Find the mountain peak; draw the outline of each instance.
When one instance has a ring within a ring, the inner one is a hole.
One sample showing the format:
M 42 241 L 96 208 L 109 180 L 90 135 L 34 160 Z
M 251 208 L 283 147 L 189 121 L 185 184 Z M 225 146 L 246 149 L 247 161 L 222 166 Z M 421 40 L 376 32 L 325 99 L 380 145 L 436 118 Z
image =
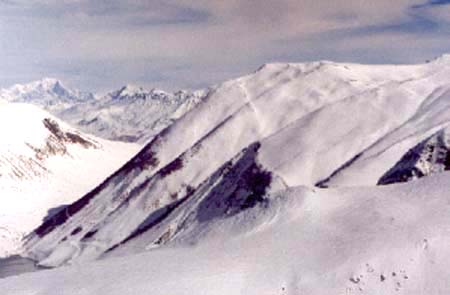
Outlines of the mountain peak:
M 168 93 L 162 90 L 155 88 L 149 90 L 143 87 L 132 84 L 127 84 L 120 88 L 120 89 L 110 93 L 109 95 L 114 99 L 133 99 L 140 98 L 144 99 L 149 98 L 155 99 L 168 97 L 169 95 Z
M 17 84 L 12 87 L 13 88 L 19 89 L 25 92 L 38 91 L 46 91 L 50 92 L 55 91 L 61 93 L 63 92 L 64 94 L 70 92 L 63 84 L 59 79 L 46 77 L 29 83 L 23 84 Z
M 59 80 L 54 78 L 42 78 L 42 79 L 23 84 L 16 84 L 6 90 L 11 92 L 22 93 L 34 91 L 47 91 L 51 90 L 56 86 L 61 87 L 59 88 L 64 88 Z
M 143 88 L 143 87 L 132 84 L 126 84 L 117 90 L 110 93 L 109 96 L 110 96 L 115 99 L 121 99 L 133 97 L 138 96 L 145 96 L 148 92 L 149 91 Z
M 120 89 L 121 96 L 122 95 L 126 95 L 130 96 L 144 94 L 148 93 L 148 90 L 140 86 L 133 84 L 128 84 L 124 86 Z
M 40 80 L 36 81 L 42 85 L 51 86 L 53 86 L 57 84 L 61 84 L 61 81 L 55 78 L 45 77 Z
M 81 92 L 80 91 L 68 89 L 60 80 L 53 78 L 46 77 L 35 81 L 24 84 L 16 84 L 9 88 L 4 89 L 0 89 L 0 99 L 12 102 L 28 102 L 43 106 L 56 105 L 63 102 L 66 103 L 78 101 L 86 101 L 94 98 L 93 94 Z

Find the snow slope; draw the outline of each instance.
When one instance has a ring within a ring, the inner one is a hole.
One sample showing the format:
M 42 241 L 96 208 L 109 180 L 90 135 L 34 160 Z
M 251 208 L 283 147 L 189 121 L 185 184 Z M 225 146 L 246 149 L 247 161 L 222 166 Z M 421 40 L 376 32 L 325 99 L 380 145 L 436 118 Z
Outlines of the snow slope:
M 20 239 L 41 223 L 47 215 L 49 210 L 62 205 L 66 205 L 74 201 L 94 187 L 122 165 L 139 149 L 139 145 L 106 141 L 92 136 L 88 136 L 75 130 L 46 112 L 32 105 L 17 103 L 0 104 L 0 134 L 2 141 L 0 148 L 0 197 L 1 201 L 0 218 L 0 256 L 6 256 L 17 252 L 21 244 Z
M 379 140 L 369 148 L 365 150 L 353 160 L 350 166 L 345 169 L 336 171 L 327 181 L 329 185 L 338 185 L 342 186 L 355 185 L 373 185 L 381 181 L 387 171 L 400 161 L 403 162 L 406 160 L 403 156 L 416 146 L 426 144 L 430 137 L 439 138 L 439 134 L 447 134 L 448 127 L 450 116 L 450 91 L 448 86 L 438 87 L 439 88 L 427 96 L 423 101 L 417 111 L 411 118 L 394 130 Z M 433 146 L 439 149 L 439 146 L 445 150 L 445 144 L 442 145 L 439 140 Z M 432 167 L 438 159 L 436 157 L 427 160 Z M 422 174 L 427 175 L 432 173 L 425 168 Z M 397 182 L 402 180 L 397 179 Z
M 53 266 L 98 258 L 102 256 L 141 251 L 177 241 L 180 234 L 195 225 L 195 213 L 215 206 L 222 209 L 209 212 L 214 216 L 232 216 L 264 202 L 264 196 L 268 193 L 300 185 L 313 186 L 317 184 L 324 186 L 376 185 L 381 177 L 395 165 L 412 148 L 450 123 L 448 91 L 450 83 L 450 58 L 444 57 L 430 63 L 418 65 L 384 65 L 380 66 L 323 62 L 300 64 L 270 64 L 247 76 L 225 82 L 210 91 L 197 106 L 160 133 L 137 155 L 107 181 L 39 227 L 27 240 L 26 253 L 44 265 Z
M 266 197 L 266 202 L 232 216 L 198 223 L 196 233 L 202 233 L 202 244 L 196 248 L 184 247 L 158 249 L 142 254 L 116 258 L 13 277 L 0 280 L 0 289 L 10 295 L 21 294 L 45 295 L 60 294 L 106 294 L 110 295 L 139 294 L 220 294 L 385 294 L 448 294 L 450 290 L 448 282 L 450 258 L 448 254 L 450 214 L 450 196 L 447 191 L 450 184 L 450 174 L 445 173 L 405 184 L 380 187 L 342 188 L 326 190 L 296 187 L 283 190 Z

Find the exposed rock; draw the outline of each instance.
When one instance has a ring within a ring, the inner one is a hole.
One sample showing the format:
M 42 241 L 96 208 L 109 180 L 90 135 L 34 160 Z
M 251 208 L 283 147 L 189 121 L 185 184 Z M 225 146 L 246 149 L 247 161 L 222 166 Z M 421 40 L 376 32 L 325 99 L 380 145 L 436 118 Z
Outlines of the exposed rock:
M 450 140 L 449 131 L 444 128 L 417 145 L 411 149 L 388 171 L 381 177 L 378 183 L 380 185 L 384 185 L 401 182 L 406 182 L 415 179 L 449 170 L 450 170 Z

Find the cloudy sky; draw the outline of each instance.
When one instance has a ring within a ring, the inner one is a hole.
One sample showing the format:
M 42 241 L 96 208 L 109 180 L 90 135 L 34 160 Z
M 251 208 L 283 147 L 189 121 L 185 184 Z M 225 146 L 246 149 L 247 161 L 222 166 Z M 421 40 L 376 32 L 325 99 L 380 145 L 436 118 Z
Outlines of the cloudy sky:
M 46 77 L 57 77 L 70 86 L 82 89 L 102 92 L 129 83 L 172 90 L 180 88 L 199 88 L 253 71 L 263 63 L 278 61 L 298 62 L 322 59 L 370 63 L 397 63 L 422 62 L 450 51 L 450 0 L 195 0 L 0 0 L 0 88 Z

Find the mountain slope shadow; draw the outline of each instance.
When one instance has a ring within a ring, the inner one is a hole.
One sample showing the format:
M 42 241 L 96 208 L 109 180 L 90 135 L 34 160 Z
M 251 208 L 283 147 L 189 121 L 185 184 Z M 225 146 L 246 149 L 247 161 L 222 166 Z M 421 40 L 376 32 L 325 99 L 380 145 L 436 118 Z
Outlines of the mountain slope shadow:
M 157 225 L 169 215 L 178 207 L 185 201 L 189 198 L 189 191 L 188 195 L 184 198 L 175 202 L 165 206 L 151 213 L 138 227 L 131 235 L 121 242 L 115 245 L 108 249 L 105 253 L 110 252 L 120 246 L 141 235 L 150 229 Z M 85 241 L 90 237 L 87 235 L 81 240 Z
M 255 143 L 246 149 L 242 157 L 234 164 L 230 163 L 226 166 L 232 164 L 231 169 L 222 171 L 221 179 L 209 192 L 202 200 L 197 209 L 196 219 L 200 222 L 207 222 L 212 219 L 224 216 L 232 216 L 242 211 L 252 207 L 259 203 L 263 203 L 266 201 L 264 197 L 268 190 L 272 182 L 272 173 L 266 170 L 258 164 L 256 159 L 260 145 L 259 143 Z
M 207 179 L 195 189 L 190 186 L 185 197 L 152 213 L 148 217 L 131 235 L 121 242 L 108 250 L 109 253 L 119 246 L 123 246 L 136 239 L 142 238 L 155 245 L 160 245 L 170 242 L 180 233 L 188 228 L 200 223 L 206 223 L 215 219 L 230 217 L 259 204 L 263 204 L 267 201 L 265 197 L 273 180 L 272 172 L 267 171 L 257 163 L 257 156 L 261 143 L 257 142 L 246 148 L 233 159 L 223 165 Z

